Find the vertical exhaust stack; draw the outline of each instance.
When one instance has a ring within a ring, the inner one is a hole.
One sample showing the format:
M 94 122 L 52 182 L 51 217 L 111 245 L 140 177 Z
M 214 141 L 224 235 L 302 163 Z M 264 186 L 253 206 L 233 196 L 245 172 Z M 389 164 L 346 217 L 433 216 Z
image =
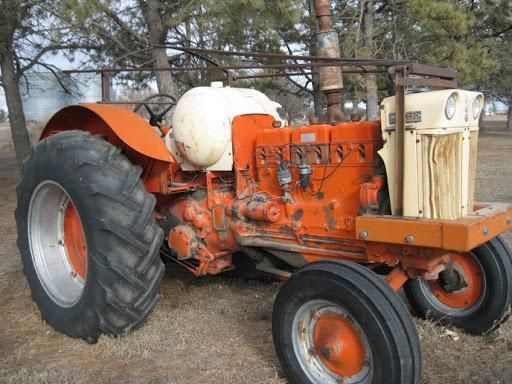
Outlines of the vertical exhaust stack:
M 315 35 L 316 54 L 321 57 L 340 58 L 340 51 L 338 35 L 332 27 L 332 23 L 330 7 L 330 0 L 315 0 L 315 12 L 318 23 L 318 30 Z M 337 66 L 331 67 L 319 67 L 319 86 L 321 91 L 325 94 L 327 101 L 327 122 L 333 122 L 342 120 L 343 116 L 341 109 L 341 99 L 340 94 L 343 87 L 341 67 Z

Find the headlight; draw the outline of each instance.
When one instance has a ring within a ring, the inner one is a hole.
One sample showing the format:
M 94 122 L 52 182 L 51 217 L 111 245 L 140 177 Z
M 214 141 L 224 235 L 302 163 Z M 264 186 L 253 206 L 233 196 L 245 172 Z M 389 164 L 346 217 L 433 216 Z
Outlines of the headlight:
M 480 113 L 481 109 L 481 99 L 480 97 L 476 97 L 472 104 L 472 108 L 473 118 L 476 120 L 478 117 Z
M 450 120 L 454 117 L 456 109 L 456 99 L 454 94 L 453 94 L 451 95 L 450 95 L 446 103 L 445 110 L 445 114 L 448 120 Z

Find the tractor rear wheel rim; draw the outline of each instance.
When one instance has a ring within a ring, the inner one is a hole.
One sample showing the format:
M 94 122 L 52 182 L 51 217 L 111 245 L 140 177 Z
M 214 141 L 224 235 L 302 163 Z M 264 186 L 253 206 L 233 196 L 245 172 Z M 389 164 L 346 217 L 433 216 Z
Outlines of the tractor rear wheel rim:
M 29 206 L 28 221 L 28 232 L 31 255 L 35 270 L 44 289 L 54 302 L 63 307 L 70 307 L 77 303 L 82 295 L 84 289 L 87 272 L 87 248 L 82 224 L 75 206 L 66 190 L 59 184 L 53 181 L 47 180 L 39 184 L 33 192 Z
M 372 373 L 372 358 L 371 349 L 367 338 L 361 327 L 353 317 L 339 305 L 326 300 L 313 300 L 302 305 L 297 312 L 293 321 L 293 334 L 292 339 L 295 354 L 304 372 L 313 383 L 367 383 L 371 381 Z
M 451 312 L 460 312 L 468 313 L 472 312 L 478 308 L 479 304 L 485 296 L 486 286 L 485 276 L 481 265 L 477 258 L 471 253 L 458 253 L 451 255 L 451 261 L 454 269 L 458 271 L 464 279 L 467 286 L 455 291 L 446 291 L 439 280 L 429 281 L 428 285 L 434 297 L 432 299 L 442 306 L 449 308 Z

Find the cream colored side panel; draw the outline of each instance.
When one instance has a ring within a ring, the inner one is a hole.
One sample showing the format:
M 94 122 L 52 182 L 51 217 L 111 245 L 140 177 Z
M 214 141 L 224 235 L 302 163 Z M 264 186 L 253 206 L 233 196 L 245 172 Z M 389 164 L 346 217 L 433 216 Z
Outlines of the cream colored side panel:
M 395 97 L 384 98 L 381 107 L 381 117 L 382 133 L 385 144 L 379 153 L 383 159 L 386 166 L 391 205 L 393 214 L 402 214 L 402 202 L 404 216 L 413 216 L 452 219 L 457 218 L 472 210 L 474 195 L 476 168 L 476 156 L 478 136 L 478 115 L 473 116 L 471 106 L 476 97 L 484 98 L 480 93 L 461 90 L 442 90 L 405 95 L 405 110 L 411 120 L 408 124 L 406 120 L 405 147 L 396 144 L 395 123 L 391 117 L 395 112 Z M 447 119 L 445 112 L 446 101 L 450 95 L 454 95 L 457 105 L 453 119 Z M 401 172 L 404 165 L 404 174 L 403 199 L 401 191 L 396 191 L 397 179 L 403 176 Z M 404 151 L 405 164 L 396 162 L 400 151 Z M 419 114 L 421 121 L 414 120 Z
M 468 213 L 469 197 L 469 190 L 470 160 L 470 135 L 469 128 L 465 128 L 463 133 L 462 144 L 462 150 L 461 173 L 461 203 L 462 215 L 466 215 Z
M 403 216 L 413 216 L 415 217 L 419 215 L 419 211 L 418 186 L 419 186 L 418 175 L 417 145 L 416 144 L 417 132 L 414 130 L 406 130 L 404 138 L 405 145 L 404 146 L 404 171 L 403 175 L 404 179 L 403 208 Z
M 469 177 L 468 194 L 468 212 L 472 212 L 474 204 L 475 184 L 476 177 L 477 163 L 478 142 L 478 138 L 479 134 L 478 130 L 470 131 L 470 149 L 469 170 L 469 174 L 468 179 Z
M 424 217 L 424 188 L 423 167 L 423 163 L 422 140 L 422 135 L 417 132 L 416 141 L 416 149 L 417 159 L 416 163 L 418 179 L 418 212 L 417 217 Z

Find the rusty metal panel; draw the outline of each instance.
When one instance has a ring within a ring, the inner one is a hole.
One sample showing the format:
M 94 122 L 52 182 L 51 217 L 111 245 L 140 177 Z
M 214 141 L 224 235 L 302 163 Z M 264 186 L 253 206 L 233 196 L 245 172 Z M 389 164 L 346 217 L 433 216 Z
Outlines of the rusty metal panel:
M 407 65 L 407 69 L 409 73 L 417 75 L 431 76 L 449 79 L 454 79 L 457 77 L 457 73 L 455 70 L 448 68 L 444 68 L 435 66 L 416 63 L 411 63 Z
M 330 31 L 323 31 L 315 33 L 316 46 L 317 54 L 320 56 L 338 58 L 340 57 L 338 36 L 334 29 Z M 319 73 L 320 79 L 319 84 L 321 91 L 325 92 L 328 91 L 338 91 L 343 88 L 342 75 L 342 71 L 340 66 L 333 66 L 331 67 L 319 67 Z
M 430 87 L 451 88 L 457 88 L 458 84 L 456 80 L 452 80 L 433 78 L 403 78 L 398 81 L 399 85 L 406 86 L 423 86 Z

